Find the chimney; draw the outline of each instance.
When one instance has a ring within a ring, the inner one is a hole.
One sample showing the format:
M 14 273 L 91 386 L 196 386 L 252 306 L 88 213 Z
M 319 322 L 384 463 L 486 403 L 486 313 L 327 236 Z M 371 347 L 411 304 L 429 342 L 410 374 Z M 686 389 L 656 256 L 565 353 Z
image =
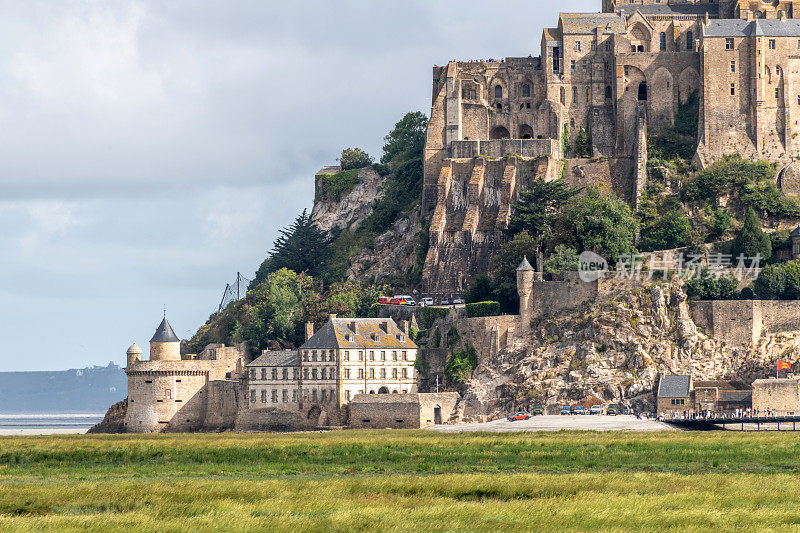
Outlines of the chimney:
M 387 334 L 389 333 L 389 324 L 388 320 L 383 320 L 385 321 L 381 321 L 380 326 L 381 331 L 382 331 Z
M 356 328 L 357 323 L 354 321 L 353 320 L 350 324 L 350 328 L 353 334 L 355 334 L 357 333 Z
M 709 12 L 707 11 L 706 10 L 705 17 L 705 25 L 708 25 L 710 20 Z
M 752 21 L 753 19 L 753 13 L 751 10 L 747 10 L 746 13 L 746 20 L 748 21 Z
M 408 338 L 409 335 L 409 321 L 405 320 L 402 320 L 400 324 L 401 329 Z
M 305 337 L 306 341 L 310 340 L 310 339 L 314 334 L 314 326 L 313 322 L 307 322 L 305 328 Z
M 337 315 L 335 314 L 329 314 L 329 320 L 333 320 L 337 318 Z

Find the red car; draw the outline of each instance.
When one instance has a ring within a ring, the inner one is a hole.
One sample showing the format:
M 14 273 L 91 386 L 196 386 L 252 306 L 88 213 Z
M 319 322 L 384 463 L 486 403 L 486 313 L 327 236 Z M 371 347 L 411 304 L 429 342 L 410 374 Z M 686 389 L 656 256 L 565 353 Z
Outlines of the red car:
M 523 411 L 514 414 L 506 418 L 509 421 L 528 420 L 531 418 L 531 414 L 527 412 Z

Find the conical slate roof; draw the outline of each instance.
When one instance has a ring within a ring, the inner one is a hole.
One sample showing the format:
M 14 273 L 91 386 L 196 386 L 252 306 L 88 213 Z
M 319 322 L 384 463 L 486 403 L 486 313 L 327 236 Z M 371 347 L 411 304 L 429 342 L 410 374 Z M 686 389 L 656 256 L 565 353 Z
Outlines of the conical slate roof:
M 522 262 L 517 269 L 517 271 L 532 271 L 534 270 L 532 266 L 530 264 L 526 256 L 525 256 Z
M 155 333 L 149 342 L 180 342 L 179 338 L 176 335 L 166 318 L 164 318 Z

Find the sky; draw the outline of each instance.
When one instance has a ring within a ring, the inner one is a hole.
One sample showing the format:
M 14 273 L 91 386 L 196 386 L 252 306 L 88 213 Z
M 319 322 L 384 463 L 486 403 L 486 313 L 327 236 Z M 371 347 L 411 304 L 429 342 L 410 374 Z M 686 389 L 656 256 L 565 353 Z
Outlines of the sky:
M 314 173 L 324 165 L 334 164 L 342 148 L 358 145 L 379 159 L 383 137 L 407 111 L 430 112 L 432 67 L 454 59 L 539 55 L 542 27 L 556 25 L 558 11 L 599 11 L 601 0 L 508 0 L 501 2 L 470 0 L 356 0 L 287 2 L 232 0 L 109 1 L 87 0 L 0 0 L 0 207 L 0 337 L 0 371 L 57 370 L 125 362 L 125 349 L 135 341 L 145 349 L 165 310 L 178 336 L 188 339 L 217 307 L 226 283 L 234 281 L 238 270 L 251 279 L 279 231 L 313 203 Z

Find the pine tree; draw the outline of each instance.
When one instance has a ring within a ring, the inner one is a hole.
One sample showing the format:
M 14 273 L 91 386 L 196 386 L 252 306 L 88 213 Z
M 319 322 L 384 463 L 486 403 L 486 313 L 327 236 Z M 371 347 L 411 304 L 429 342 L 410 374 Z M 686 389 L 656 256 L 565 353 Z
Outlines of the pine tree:
M 747 213 L 741 230 L 733 242 L 732 252 L 734 263 L 741 254 L 746 258 L 755 258 L 758 254 L 763 262 L 772 256 L 772 249 L 770 237 L 762 231 L 760 221 L 752 208 Z
M 537 250 L 541 252 L 551 237 L 556 219 L 561 210 L 580 190 L 567 185 L 563 179 L 547 182 L 542 179 L 536 179 L 529 189 L 522 191 L 520 199 L 513 207 L 513 211 L 507 232 L 512 236 L 526 231 L 537 240 Z
M 304 210 L 288 228 L 284 228 L 279 231 L 280 235 L 275 241 L 269 257 L 264 261 L 256 274 L 253 286 L 266 279 L 269 274 L 285 268 L 298 273 L 306 272 L 315 277 L 325 274 L 326 263 L 330 254 L 329 247 L 330 240 L 328 234 L 320 230 L 314 225 L 308 212 Z

